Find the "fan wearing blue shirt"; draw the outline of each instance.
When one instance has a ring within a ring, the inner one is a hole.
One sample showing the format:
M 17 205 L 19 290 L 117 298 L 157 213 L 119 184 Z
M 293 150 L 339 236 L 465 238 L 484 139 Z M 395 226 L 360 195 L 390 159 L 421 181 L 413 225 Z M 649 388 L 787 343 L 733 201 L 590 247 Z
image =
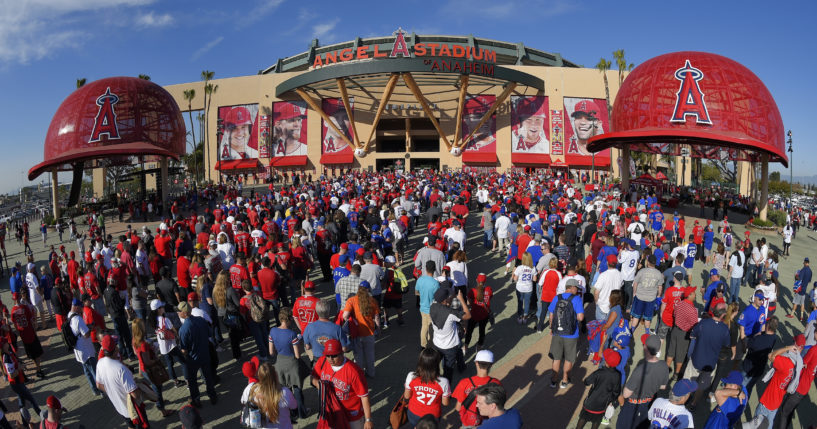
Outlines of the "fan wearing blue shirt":
M 522 421 L 520 413 L 515 409 L 511 408 L 506 410 L 505 405 L 507 398 L 507 394 L 505 390 L 501 385 L 493 383 L 488 383 L 477 388 L 475 392 L 476 396 L 476 406 L 481 416 L 487 417 L 478 428 L 487 429 L 518 429 L 522 427 Z
M 746 389 L 742 386 L 743 378 L 739 370 L 734 370 L 722 379 L 723 386 L 714 392 L 714 395 L 717 405 L 711 413 L 704 426 L 704 429 L 732 429 L 739 420 L 747 404 L 748 396 Z
M 766 321 L 765 311 L 765 307 L 762 306 L 762 303 L 765 298 L 764 294 L 758 291 L 754 295 L 752 305 L 746 307 L 739 317 L 738 322 L 741 340 L 753 336 L 761 332 Z
M 703 310 L 709 310 L 710 303 L 719 285 L 724 285 L 725 288 L 725 283 L 720 280 L 720 276 L 717 269 L 714 268 L 710 270 L 710 275 L 709 279 L 712 282 L 705 286 L 704 299 L 705 305 Z
M 693 269 L 696 256 L 698 251 L 697 246 L 693 241 L 695 236 L 691 235 L 689 237 L 689 241 L 685 249 L 685 259 L 683 264 L 686 269 Z

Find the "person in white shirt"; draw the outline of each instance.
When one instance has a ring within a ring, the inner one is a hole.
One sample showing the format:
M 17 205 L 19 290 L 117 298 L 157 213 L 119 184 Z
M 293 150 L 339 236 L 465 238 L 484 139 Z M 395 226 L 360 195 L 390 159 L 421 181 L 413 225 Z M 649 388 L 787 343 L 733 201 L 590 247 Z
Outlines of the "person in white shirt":
M 619 258 L 612 254 L 607 256 L 608 269 L 597 276 L 596 282 L 593 286 L 594 295 L 596 303 L 596 319 L 607 320 L 610 309 L 610 302 L 609 304 L 610 293 L 614 290 L 620 290 L 623 285 L 623 280 L 621 272 L 616 267 Z
M 742 249 L 742 242 L 738 242 L 737 249 L 730 257 L 728 265 L 730 274 L 729 291 L 729 303 L 736 302 L 738 301 L 739 289 L 743 275 L 745 262 L 745 256 Z
M 449 246 L 450 247 L 453 242 L 459 243 L 461 249 L 465 249 L 466 235 L 459 220 L 454 220 L 452 223 L 453 227 L 446 230 L 444 237 L 447 241 Z
M 97 363 L 93 343 L 90 337 L 91 332 L 84 321 L 82 316 L 83 304 L 79 299 L 73 298 L 71 309 L 67 316 L 72 333 L 78 338 L 74 348 L 75 359 L 81 364 L 93 392 L 97 396 L 102 396 L 101 392 L 96 385 L 96 367 Z
M 531 253 L 525 252 L 522 257 L 521 264 L 514 269 L 512 279 L 516 284 L 517 308 L 517 323 L 524 324 L 533 316 L 530 312 L 530 303 L 533 290 L 533 286 L 537 279 L 537 272 L 533 265 Z
M 495 230 L 495 235 L 498 241 L 498 250 L 502 251 L 508 248 L 510 244 L 510 239 L 509 228 L 511 225 L 511 221 L 509 217 L 505 215 L 504 210 L 500 212 L 500 216 L 496 220 L 494 224 Z
M 171 318 L 166 316 L 165 311 L 165 304 L 157 298 L 150 302 L 151 316 L 155 321 L 153 325 L 156 327 L 156 337 L 160 353 L 167 367 L 168 373 L 175 383 L 177 387 L 185 385 L 185 382 L 177 377 L 174 367 L 174 361 L 181 365 L 186 377 L 186 370 L 185 361 L 180 349 L 177 345 L 176 340 L 178 332 L 174 326 Z
M 788 256 L 790 255 L 789 250 L 792 240 L 794 230 L 790 223 L 787 222 L 786 226 L 782 229 L 783 241 L 783 255 Z
M 627 228 L 627 230 L 630 234 L 630 239 L 635 242 L 634 248 L 639 248 L 641 243 L 642 235 L 645 231 L 645 227 L 643 223 L 634 219 Z
M 621 271 L 623 282 L 623 298 L 622 307 L 626 309 L 632 298 L 633 294 L 633 283 L 638 267 L 639 252 L 633 249 L 635 246 L 632 239 L 625 239 L 623 249 L 619 252 L 618 261 L 621 266 Z
M 43 292 L 39 285 L 39 280 L 36 274 L 36 267 L 34 263 L 27 263 L 27 272 L 25 278 L 25 283 L 28 290 L 29 303 L 30 303 L 39 316 L 40 320 L 40 330 L 44 330 L 46 326 L 46 316 L 44 306 Z
M 98 362 L 96 368 L 96 388 L 104 391 L 116 410 L 132 428 L 128 403 L 131 399 L 135 404 L 141 404 L 141 396 L 135 383 L 132 372 L 120 361 L 116 337 L 106 334 L 101 343 L 104 356 Z
M 576 266 L 568 266 L 566 275 L 561 279 L 557 287 L 557 296 L 566 292 L 566 284 L 568 280 L 573 279 L 578 282 L 578 289 L 577 293 L 583 296 L 587 289 L 585 277 L 579 274 Z

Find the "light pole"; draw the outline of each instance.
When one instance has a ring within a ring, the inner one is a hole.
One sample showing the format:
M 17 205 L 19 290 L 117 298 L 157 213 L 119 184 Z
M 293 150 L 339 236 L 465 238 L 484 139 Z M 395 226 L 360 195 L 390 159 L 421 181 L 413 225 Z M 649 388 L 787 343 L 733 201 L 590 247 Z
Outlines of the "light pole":
M 792 155 L 793 151 L 792 146 L 792 133 L 790 129 L 787 133 L 787 139 L 789 158 L 790 180 L 789 206 L 789 211 L 793 206 L 792 200 L 793 180 L 793 164 Z

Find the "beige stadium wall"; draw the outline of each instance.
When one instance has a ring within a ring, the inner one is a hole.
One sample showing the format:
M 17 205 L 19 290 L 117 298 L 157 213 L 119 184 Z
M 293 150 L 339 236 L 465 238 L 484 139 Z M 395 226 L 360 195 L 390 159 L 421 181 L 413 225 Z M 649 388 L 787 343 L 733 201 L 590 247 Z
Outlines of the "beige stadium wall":
M 210 110 L 207 118 L 209 139 L 205 153 L 206 159 L 205 165 L 213 182 L 218 182 L 218 171 L 214 169 L 217 159 L 217 123 L 218 107 L 236 105 L 258 103 L 260 112 L 262 106 L 271 107 L 273 102 L 286 101 L 275 97 L 275 89 L 278 84 L 302 72 L 291 72 L 211 80 L 218 88 L 210 103 Z M 597 69 L 530 66 L 506 66 L 541 78 L 546 84 L 539 95 L 549 96 L 550 109 L 563 109 L 563 97 L 605 98 L 603 75 Z M 496 112 L 498 172 L 511 168 L 511 142 L 510 103 L 508 99 Z M 204 82 L 170 85 L 165 87 L 176 100 L 185 115 L 187 111 L 204 109 Z M 303 171 L 318 174 L 324 170 L 320 162 L 321 152 L 321 118 L 318 113 L 309 109 L 307 118 L 309 162 Z M 441 138 L 439 152 L 410 152 L 411 158 L 439 158 L 441 167 L 462 168 L 462 161 L 448 152 L 446 145 Z M 368 137 L 374 117 L 374 108 L 360 109 L 356 107 L 354 112 L 356 130 L 362 143 Z M 441 103 L 441 107 L 446 113 L 440 117 L 441 127 L 450 140 L 454 138 L 456 123 L 456 103 Z M 353 168 L 374 168 L 377 159 L 402 157 L 400 153 L 377 153 L 373 141 L 367 155 L 356 159 Z M 607 75 L 611 102 L 615 99 L 618 88 L 618 71 L 608 71 Z M 620 153 L 614 148 L 611 154 L 613 177 L 619 177 L 617 161 Z M 184 98 L 184 91 L 191 88 L 197 91 L 191 107 Z M 412 111 L 412 117 L 426 117 L 421 108 Z M 502 88 L 498 87 L 482 94 L 500 95 Z M 372 90 L 373 96 L 379 100 L 383 88 Z M 401 80 L 396 91 L 408 92 Z M 361 104 L 374 105 L 373 100 L 363 100 Z M 552 156 L 552 161 L 563 160 L 563 156 Z M 433 103 L 440 101 L 429 95 L 428 100 Z M 301 100 L 295 94 L 286 100 Z M 268 165 L 269 159 L 260 159 L 262 165 Z M 527 88 L 526 94 L 535 95 L 535 91 Z M 350 87 L 350 96 L 356 96 L 355 92 Z M 478 93 L 476 86 L 469 94 Z M 389 116 L 387 111 L 383 118 L 402 116 Z M 564 118 L 567 127 L 569 118 Z

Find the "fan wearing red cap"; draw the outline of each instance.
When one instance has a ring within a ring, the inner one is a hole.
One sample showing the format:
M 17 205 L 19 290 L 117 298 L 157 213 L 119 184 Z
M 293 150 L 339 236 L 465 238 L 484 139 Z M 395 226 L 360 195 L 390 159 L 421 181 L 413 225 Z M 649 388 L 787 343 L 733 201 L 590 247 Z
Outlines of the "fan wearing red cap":
M 96 368 L 96 385 L 100 390 L 104 391 L 118 413 L 124 418 L 130 421 L 130 415 L 128 404 L 128 395 L 137 389 L 133 376 L 129 368 L 121 362 L 117 344 L 119 340 L 117 336 L 105 335 L 102 340 L 101 344 L 100 355 Z
M 616 267 L 618 257 L 614 254 L 608 254 L 605 258 L 607 265 L 607 269 L 599 274 L 592 288 L 596 303 L 596 319 L 607 320 L 610 309 L 610 295 L 613 290 L 621 290 L 623 286 L 624 282 L 622 274 Z
M 477 284 L 475 287 L 468 289 L 468 302 L 470 303 L 471 319 L 468 320 L 464 342 L 465 348 L 469 347 L 474 329 L 478 327 L 478 332 L 477 345 L 478 349 L 482 349 L 484 345 L 485 333 L 485 328 L 489 320 L 493 327 L 493 315 L 491 309 L 491 302 L 493 295 L 493 290 L 490 286 L 486 285 L 488 279 L 486 274 L 480 273 L 476 277 Z
M 340 341 L 336 339 L 329 339 L 324 345 L 324 354 L 315 364 L 312 371 L 312 386 L 319 388 L 322 381 L 334 384 L 336 394 L 339 401 L 338 408 L 331 411 L 339 412 L 343 411 L 353 427 L 359 427 L 359 420 L 364 419 L 363 429 L 373 429 L 372 416 L 367 381 L 361 368 L 354 363 L 344 357 Z
M 623 388 L 622 383 L 622 377 L 620 371 L 616 368 L 621 361 L 621 357 L 617 351 L 608 348 L 603 351 L 604 364 L 585 379 L 585 384 L 592 386 L 582 406 L 578 421 L 577 428 L 583 428 L 586 423 L 591 423 L 592 427 L 597 427 L 601 422 L 604 417 L 605 411 L 612 402 L 611 398 L 617 398 Z

